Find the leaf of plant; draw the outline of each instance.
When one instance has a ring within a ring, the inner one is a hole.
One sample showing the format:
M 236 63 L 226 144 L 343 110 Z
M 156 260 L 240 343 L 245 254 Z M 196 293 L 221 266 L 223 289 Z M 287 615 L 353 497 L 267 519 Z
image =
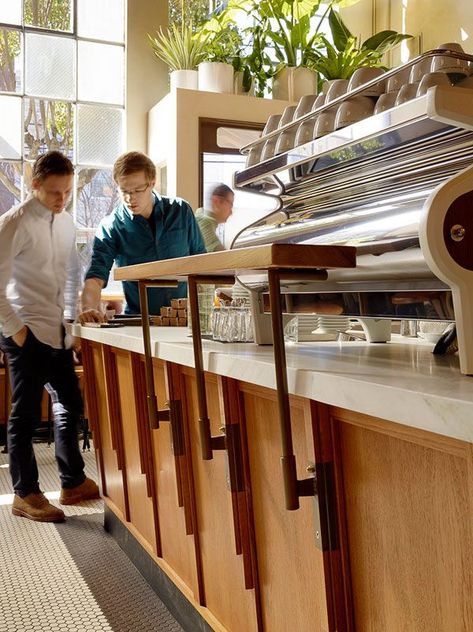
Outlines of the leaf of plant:
M 334 44 L 338 51 L 342 51 L 345 49 L 348 40 L 352 35 L 340 17 L 332 8 L 330 11 L 328 20 L 331 31 Z

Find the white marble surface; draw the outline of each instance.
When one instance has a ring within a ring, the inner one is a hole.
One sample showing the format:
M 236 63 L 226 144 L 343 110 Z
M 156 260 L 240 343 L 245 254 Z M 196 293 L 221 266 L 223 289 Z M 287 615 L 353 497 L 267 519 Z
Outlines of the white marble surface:
M 286 346 L 289 389 L 291 393 L 333 405 L 466 441 L 473 442 L 473 377 L 460 375 L 458 360 L 456 356 L 438 357 L 431 353 L 433 345 L 427 342 L 394 336 L 391 342 L 383 344 L 369 344 L 365 342 L 326 342 L 290 344 Z M 204 368 L 208 371 L 270 388 L 276 388 L 272 347 L 263 347 L 252 344 L 232 344 L 204 341 L 203 350 Z M 187 366 L 194 366 L 192 343 L 186 328 L 152 327 L 152 348 L 156 357 Z M 97 329 L 75 326 L 76 334 L 82 337 L 136 352 L 144 352 L 140 327 L 125 327 L 117 329 Z

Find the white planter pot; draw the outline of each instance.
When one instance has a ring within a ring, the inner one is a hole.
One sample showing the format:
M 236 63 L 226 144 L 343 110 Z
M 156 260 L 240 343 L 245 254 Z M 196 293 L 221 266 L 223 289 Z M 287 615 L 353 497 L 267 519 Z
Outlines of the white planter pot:
M 243 71 L 236 71 L 234 74 L 234 94 L 252 96 L 254 96 L 254 83 L 252 79 L 250 88 L 247 92 L 243 86 Z
M 297 101 L 303 96 L 317 93 L 317 75 L 316 71 L 302 67 L 288 67 L 283 69 L 273 78 L 273 89 L 272 94 L 273 98 L 294 102 Z
M 198 65 L 198 84 L 199 90 L 233 94 L 233 75 L 234 73 L 232 65 L 220 62 L 204 62 Z
M 176 70 L 170 73 L 170 85 L 171 89 L 177 88 L 181 88 L 197 90 L 198 88 L 198 70 Z

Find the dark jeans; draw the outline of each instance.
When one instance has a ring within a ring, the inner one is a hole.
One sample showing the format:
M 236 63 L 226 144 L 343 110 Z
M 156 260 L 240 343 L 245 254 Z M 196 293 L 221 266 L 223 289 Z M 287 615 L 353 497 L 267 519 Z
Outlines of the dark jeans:
M 79 485 L 85 480 L 84 463 L 79 447 L 78 438 L 78 425 L 83 408 L 82 399 L 73 363 L 72 350 L 56 349 L 40 342 L 29 329 L 24 345 L 20 347 L 9 337 L 0 336 L 0 346 L 7 356 L 12 394 L 12 406 L 7 428 L 7 435 L 10 470 L 14 490 L 20 497 L 40 491 L 37 466 L 33 446 L 33 435 L 41 420 L 41 405 L 44 386 L 48 385 L 53 404 L 54 422 L 55 452 L 62 487 L 69 488 Z

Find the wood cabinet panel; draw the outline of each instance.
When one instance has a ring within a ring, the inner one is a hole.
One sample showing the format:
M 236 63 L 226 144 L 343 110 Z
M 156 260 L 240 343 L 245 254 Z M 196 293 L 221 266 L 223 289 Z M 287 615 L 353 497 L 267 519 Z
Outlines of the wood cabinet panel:
M 144 448 L 140 443 L 140 430 L 138 426 L 137 410 L 135 404 L 135 395 L 132 368 L 132 357 L 129 352 L 114 350 L 114 356 L 116 367 L 118 392 L 124 449 L 124 463 L 126 470 L 126 480 L 129 503 L 129 519 L 147 542 L 155 553 L 157 548 L 153 504 L 153 500 L 150 494 L 146 474 L 146 469 L 142 464 Z
M 110 390 L 107 386 L 103 355 L 107 348 L 93 343 L 87 343 L 83 351 L 85 369 L 87 373 L 87 387 L 89 406 L 88 412 L 94 434 L 95 446 L 98 451 L 98 462 L 101 475 L 102 489 L 103 494 L 111 500 L 116 508 L 121 514 L 123 519 L 127 519 L 128 513 L 126 505 L 125 490 L 126 473 L 123 468 L 122 457 L 112 430 L 109 408 Z
M 191 446 L 196 502 L 197 526 L 200 546 L 205 597 L 205 605 L 227 630 L 236 631 L 254 632 L 258 629 L 254 589 L 245 589 L 245 573 L 242 556 L 237 554 L 234 527 L 232 496 L 227 483 L 227 470 L 225 451 L 213 451 L 213 459 L 205 461 L 201 459 L 199 434 L 196 384 L 193 370 L 183 369 L 185 392 L 185 409 L 188 420 Z M 207 374 L 206 379 L 207 398 L 212 435 L 222 434 L 219 428 L 223 425 L 223 417 L 220 410 L 217 380 L 216 376 Z
M 197 576 L 197 561 L 194 535 L 188 532 L 184 507 L 179 505 L 178 487 L 176 477 L 176 462 L 170 424 L 166 422 L 160 422 L 160 428 L 151 431 L 155 465 L 155 476 L 162 556 L 190 590 L 194 597 L 198 602 L 199 594 Z M 155 359 L 154 364 L 154 376 L 159 408 L 164 408 L 169 397 L 166 386 L 165 373 L 166 366 L 164 362 Z M 180 398 L 179 384 L 173 383 L 173 398 Z M 191 467 L 189 460 L 190 446 L 185 444 L 184 448 L 188 458 L 184 459 L 187 467 Z M 187 493 L 193 493 L 192 489 Z
M 356 629 L 365 632 L 453 632 L 467 632 L 473 629 L 473 502 L 472 457 L 471 446 L 431 434 L 406 430 L 396 425 L 350 413 L 334 413 L 334 422 L 339 425 L 340 455 L 342 466 Z
M 284 507 L 283 482 L 280 461 L 281 448 L 276 393 L 267 389 L 241 384 L 244 402 L 247 429 L 259 578 L 261 594 L 264 629 L 271 632 L 285 632 L 289 629 L 301 632 L 327 632 L 329 628 L 325 592 L 323 557 L 315 542 L 314 503 L 313 498 L 302 498 L 300 510 L 288 511 Z M 314 455 L 309 402 L 294 397 L 291 401 L 291 409 L 294 449 L 298 465 L 298 479 L 307 477 L 306 466 L 314 463 Z

